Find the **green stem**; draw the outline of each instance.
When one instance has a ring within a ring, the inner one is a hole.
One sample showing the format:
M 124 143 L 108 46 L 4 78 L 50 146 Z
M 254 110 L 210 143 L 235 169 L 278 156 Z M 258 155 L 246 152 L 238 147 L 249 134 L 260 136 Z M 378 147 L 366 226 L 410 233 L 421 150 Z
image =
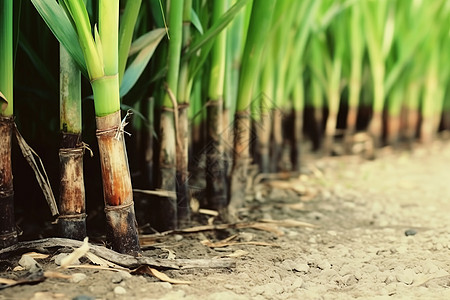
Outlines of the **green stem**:
M 13 116 L 13 1 L 9 0 L 1 0 L 0 3 L 0 71 L 0 91 L 4 96 L 8 104 L 7 106 L 3 105 L 3 101 L 0 99 L 0 114 L 3 116 Z
M 119 71 L 119 84 L 121 83 L 124 74 L 128 56 L 131 44 L 136 21 L 138 17 L 141 4 L 142 0 L 130 0 L 126 2 L 125 9 L 120 21 L 119 36 L 119 51 L 118 55 L 119 63 L 118 67 Z

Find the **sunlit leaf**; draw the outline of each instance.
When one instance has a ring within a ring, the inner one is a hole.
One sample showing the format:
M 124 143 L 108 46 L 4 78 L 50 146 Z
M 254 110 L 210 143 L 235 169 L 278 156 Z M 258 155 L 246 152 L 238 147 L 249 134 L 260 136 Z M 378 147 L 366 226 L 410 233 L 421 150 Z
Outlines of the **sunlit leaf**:
M 130 53 L 135 54 L 133 53 L 139 52 L 136 57 L 133 61 L 125 71 L 123 79 L 121 85 L 120 89 L 120 93 L 121 97 L 127 94 L 137 81 L 140 76 L 144 70 L 151 58 L 156 48 L 161 40 L 165 34 L 165 29 L 161 28 L 149 32 L 135 41 L 131 46 Z

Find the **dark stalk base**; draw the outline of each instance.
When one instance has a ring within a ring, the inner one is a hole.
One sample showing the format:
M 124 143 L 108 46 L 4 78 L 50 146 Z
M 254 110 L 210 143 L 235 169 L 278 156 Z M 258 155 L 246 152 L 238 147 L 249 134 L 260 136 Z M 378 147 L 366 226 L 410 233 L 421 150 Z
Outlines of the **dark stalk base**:
M 133 205 L 126 206 L 105 206 L 106 220 L 107 224 L 106 229 L 107 241 L 115 251 L 136 256 L 140 251 L 136 220 L 135 216 L 134 207 Z
M 64 218 L 62 215 L 58 220 L 58 231 L 60 236 L 66 238 L 77 240 L 83 240 L 86 236 L 86 217 L 82 215 L 78 217 Z

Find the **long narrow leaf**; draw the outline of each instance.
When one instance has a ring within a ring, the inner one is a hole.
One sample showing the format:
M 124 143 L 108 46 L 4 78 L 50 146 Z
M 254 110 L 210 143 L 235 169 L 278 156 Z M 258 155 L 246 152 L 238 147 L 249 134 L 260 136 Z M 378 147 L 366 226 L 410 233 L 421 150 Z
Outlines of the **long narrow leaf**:
M 82 50 L 79 44 L 77 34 L 64 10 L 56 1 L 50 0 L 31 0 L 36 9 L 48 26 L 60 43 L 65 47 L 77 64 L 84 75 L 87 76 L 87 69 Z
M 193 55 L 207 43 L 212 42 L 217 35 L 234 19 L 234 16 L 251 0 L 240 0 L 224 14 L 217 23 L 215 23 L 212 27 L 207 30 L 203 36 L 195 41 L 191 46 L 186 54 L 182 59 L 186 59 Z
M 146 34 L 139 39 L 134 42 L 138 45 L 133 44 L 130 49 L 135 53 L 136 49 L 140 49 L 139 53 L 133 61 L 125 71 L 120 88 L 120 96 L 122 97 L 127 94 L 137 81 L 147 65 L 151 58 L 156 48 L 161 40 L 165 34 L 165 28 L 161 28 L 152 31 Z M 141 47 L 144 45 L 141 41 L 146 40 L 146 47 Z

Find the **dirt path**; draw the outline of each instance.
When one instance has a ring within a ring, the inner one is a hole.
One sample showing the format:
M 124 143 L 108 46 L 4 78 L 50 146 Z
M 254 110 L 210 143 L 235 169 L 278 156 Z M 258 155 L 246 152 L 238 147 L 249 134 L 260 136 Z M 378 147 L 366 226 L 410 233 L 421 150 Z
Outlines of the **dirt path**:
M 231 269 L 195 269 L 163 272 L 176 279 L 191 281 L 190 285 L 171 285 L 146 275 L 131 275 L 121 272 L 76 269 L 63 271 L 68 274 L 84 273 L 86 278 L 76 283 L 61 279 L 48 279 L 44 282 L 33 286 L 19 286 L 0 290 L 0 299 L 233 299 L 450 299 L 450 219 L 448 215 L 450 208 L 450 143 L 436 142 L 429 148 L 418 147 L 414 152 L 391 152 L 386 149 L 376 161 L 368 161 L 355 157 L 339 157 L 310 160 L 305 164 L 305 173 L 299 178 L 282 181 L 270 181 L 255 187 L 257 200 L 251 201 L 251 210 L 244 212 L 250 220 L 268 219 L 304 221 L 318 226 L 313 228 L 301 226 L 271 228 L 279 230 L 279 234 L 262 230 L 250 229 L 210 231 L 170 236 L 159 240 L 146 251 L 145 255 L 164 257 L 171 256 L 178 258 L 206 258 L 236 256 L 236 267 Z M 204 245 L 203 241 L 217 242 L 234 234 L 238 235 L 231 241 L 244 243 L 213 248 Z M 45 269 L 53 269 L 57 266 L 51 260 L 41 262 Z M 6 271 L 0 277 L 20 276 L 20 272 Z M 251 245 L 259 243 L 268 245 Z

